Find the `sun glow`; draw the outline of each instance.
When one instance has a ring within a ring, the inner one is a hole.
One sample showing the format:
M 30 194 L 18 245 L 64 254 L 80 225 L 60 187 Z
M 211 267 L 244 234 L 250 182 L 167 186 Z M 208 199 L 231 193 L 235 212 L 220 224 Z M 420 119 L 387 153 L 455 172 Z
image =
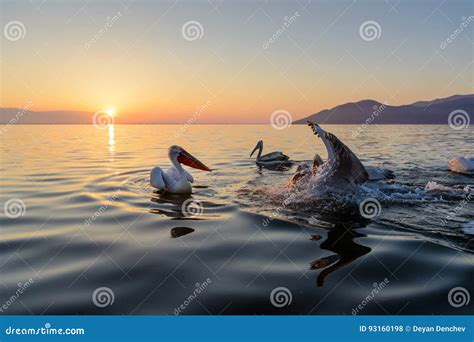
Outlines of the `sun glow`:
M 115 117 L 116 113 L 114 109 L 110 108 L 105 111 L 106 112 L 108 116 L 113 117 Z

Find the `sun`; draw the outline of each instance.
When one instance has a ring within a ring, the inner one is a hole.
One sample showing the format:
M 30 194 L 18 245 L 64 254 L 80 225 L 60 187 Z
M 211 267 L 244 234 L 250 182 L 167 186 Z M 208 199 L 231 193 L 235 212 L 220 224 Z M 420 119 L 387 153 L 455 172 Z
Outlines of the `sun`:
M 110 108 L 105 111 L 106 112 L 108 116 L 113 117 L 117 114 L 116 113 L 114 109 Z

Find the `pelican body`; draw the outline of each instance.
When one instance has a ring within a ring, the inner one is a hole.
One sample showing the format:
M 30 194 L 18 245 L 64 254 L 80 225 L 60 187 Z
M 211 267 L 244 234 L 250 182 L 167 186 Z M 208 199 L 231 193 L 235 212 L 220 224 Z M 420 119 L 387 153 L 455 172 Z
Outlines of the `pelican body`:
M 321 158 L 316 156 L 314 162 L 316 166 L 311 169 L 307 166 L 306 170 L 299 170 L 303 173 L 301 175 L 295 174 L 290 180 L 290 185 L 296 185 L 304 180 L 310 180 L 316 182 L 313 186 L 317 184 L 330 184 L 339 187 L 349 184 L 354 185 L 365 183 L 369 180 L 369 174 L 364 166 L 353 152 L 333 134 L 325 131 L 317 124 L 309 121 L 308 124 L 312 129 L 315 135 L 321 138 L 327 150 L 328 158 L 324 164 L 320 166 Z M 311 178 L 312 173 L 316 173 L 315 177 Z
M 321 158 L 317 153 L 314 157 L 312 166 L 308 163 L 304 163 L 298 166 L 295 174 L 290 179 L 290 186 L 308 182 L 311 177 L 317 175 L 323 180 L 336 180 L 352 184 L 361 184 L 370 181 L 389 180 L 395 178 L 395 174 L 390 170 L 378 167 L 368 166 L 364 166 L 353 152 L 333 134 L 325 131 L 316 123 L 309 122 L 308 125 L 312 128 L 314 133 L 321 138 L 328 152 L 328 159 L 325 164 Z
M 198 169 L 206 171 L 212 171 L 208 167 L 201 162 L 180 146 L 173 145 L 169 148 L 168 155 L 173 166 L 164 172 L 160 167 L 156 167 L 151 170 L 150 177 L 150 183 L 154 188 L 171 193 L 184 194 L 192 193 L 192 189 L 193 177 L 183 168 L 182 164 Z
M 263 149 L 263 141 L 260 139 L 250 155 L 250 158 L 258 149 L 258 153 L 256 159 L 256 164 L 260 166 L 273 167 L 285 167 L 290 166 L 294 163 L 288 159 L 290 158 L 281 152 L 280 151 L 268 153 L 269 154 L 262 155 Z

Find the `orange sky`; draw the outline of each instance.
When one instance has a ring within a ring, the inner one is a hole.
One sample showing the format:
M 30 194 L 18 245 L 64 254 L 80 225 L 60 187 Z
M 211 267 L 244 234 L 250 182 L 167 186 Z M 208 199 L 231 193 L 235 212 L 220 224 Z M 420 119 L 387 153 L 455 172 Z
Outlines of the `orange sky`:
M 427 6 L 399 7 L 399 15 L 392 14 L 384 3 L 371 6 L 372 19 L 377 19 L 382 29 L 380 39 L 365 42 L 359 35 L 359 25 L 367 19 L 366 4 L 348 7 L 349 3 L 327 4 L 311 4 L 308 12 L 293 2 L 265 5 L 268 16 L 262 14 L 255 4 L 243 2 L 222 5 L 220 11 L 209 13 L 208 4 L 185 3 L 175 7 L 168 3 L 138 2 L 127 9 L 118 4 L 106 2 L 91 4 L 79 13 L 73 4 L 44 4 L 40 17 L 31 4 L 10 2 L 2 5 L 5 13 L 1 26 L 12 19 L 24 23 L 26 33 L 23 39 L 11 41 L 2 36 L 2 62 L 0 107 L 21 107 L 31 101 L 31 110 L 74 110 L 94 112 L 106 108 L 115 108 L 118 123 L 141 122 L 184 122 L 193 118 L 198 122 L 267 122 L 272 112 L 283 109 L 291 113 L 294 119 L 347 102 L 369 98 L 395 105 L 473 92 L 472 73 L 466 72 L 472 64 L 471 50 L 465 48 L 466 39 L 461 36 L 443 51 L 438 45 L 456 29 L 465 6 L 448 6 L 443 9 L 451 22 L 436 13 L 421 25 L 420 21 L 433 11 Z M 197 20 L 203 28 L 202 37 L 193 41 L 183 40 L 182 25 L 191 20 Z M 297 12 L 299 17 L 267 48 L 261 47 L 282 25 L 284 18 Z M 399 17 L 407 14 L 406 27 L 399 27 Z M 112 23 L 105 32 L 100 32 L 106 23 Z

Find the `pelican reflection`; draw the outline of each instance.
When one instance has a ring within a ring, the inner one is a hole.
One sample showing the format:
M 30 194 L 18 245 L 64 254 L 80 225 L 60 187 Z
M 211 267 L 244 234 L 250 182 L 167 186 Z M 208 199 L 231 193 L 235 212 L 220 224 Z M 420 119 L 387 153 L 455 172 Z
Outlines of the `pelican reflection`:
M 175 227 L 170 230 L 170 234 L 172 238 L 176 238 L 189 234 L 193 233 L 195 230 L 195 229 L 187 227 Z
M 320 245 L 321 249 L 327 250 L 335 253 L 335 254 L 318 259 L 310 263 L 310 269 L 313 270 L 322 269 L 317 278 L 317 286 L 319 287 L 323 286 L 325 280 L 328 275 L 345 266 L 364 255 L 370 252 L 371 248 L 354 242 L 354 238 L 363 237 L 367 236 L 354 230 L 361 226 L 351 225 L 339 224 L 329 230 L 328 229 L 327 238 Z M 312 235 L 310 240 L 317 241 L 322 238 L 318 235 Z

